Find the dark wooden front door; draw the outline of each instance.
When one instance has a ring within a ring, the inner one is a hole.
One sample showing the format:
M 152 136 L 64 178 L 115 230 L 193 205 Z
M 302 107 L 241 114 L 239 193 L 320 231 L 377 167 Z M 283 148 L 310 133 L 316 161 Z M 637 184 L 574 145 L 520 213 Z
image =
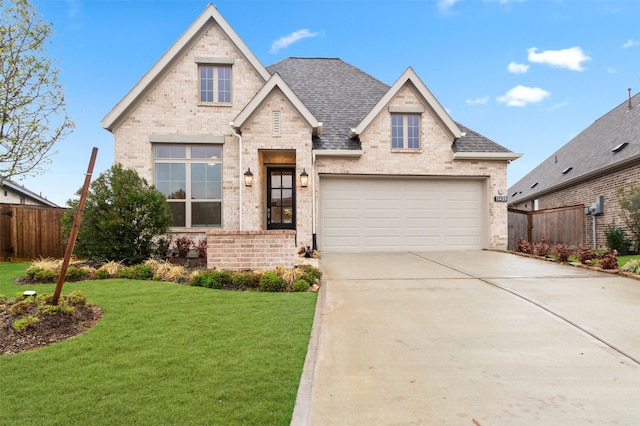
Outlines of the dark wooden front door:
M 295 229 L 296 225 L 295 210 L 295 168 L 282 168 L 268 168 L 267 191 L 267 229 Z

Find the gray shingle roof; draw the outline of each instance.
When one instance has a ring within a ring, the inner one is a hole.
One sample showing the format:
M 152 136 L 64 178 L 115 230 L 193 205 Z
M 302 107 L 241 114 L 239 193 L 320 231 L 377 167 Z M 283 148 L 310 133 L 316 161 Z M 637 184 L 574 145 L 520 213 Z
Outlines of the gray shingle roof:
M 359 141 L 350 139 L 349 131 L 359 123 L 389 89 L 387 85 L 339 59 L 331 58 L 289 58 L 268 67 L 269 72 L 279 74 L 318 120 L 323 123 L 322 136 L 314 141 L 314 149 L 360 149 Z
M 313 149 L 361 149 L 359 140 L 350 138 L 348 133 L 359 124 L 391 87 L 357 68 L 337 58 L 299 58 L 295 57 L 286 59 L 266 68 L 272 74 L 277 72 L 318 120 L 323 122 L 322 136 L 314 139 Z M 452 149 L 456 152 L 511 152 L 505 148 L 464 126 L 457 124 L 466 135 L 454 143 Z
M 454 152 L 511 152 L 511 151 L 480 134 L 457 122 L 456 123 L 464 135 L 462 138 L 454 141 L 452 148 Z
M 633 160 L 640 156 L 640 93 L 631 98 L 631 109 L 627 100 L 606 114 L 598 119 L 521 179 L 509 188 L 509 202 L 516 203 L 532 199 L 561 188 L 595 177 L 617 166 Z M 612 151 L 617 147 L 623 148 L 617 152 Z

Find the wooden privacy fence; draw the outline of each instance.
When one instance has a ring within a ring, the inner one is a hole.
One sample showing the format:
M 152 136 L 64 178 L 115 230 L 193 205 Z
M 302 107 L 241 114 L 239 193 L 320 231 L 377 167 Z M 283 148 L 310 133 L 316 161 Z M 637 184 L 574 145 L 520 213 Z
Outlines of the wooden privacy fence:
M 5 260 L 9 258 L 18 258 L 35 259 L 39 257 L 50 257 L 61 258 L 64 254 L 64 241 L 61 229 L 61 218 L 65 210 L 61 208 L 8 204 L 0 204 L 0 259 Z
M 548 243 L 565 243 L 571 245 L 575 245 L 582 244 L 584 240 L 584 205 L 578 205 L 567 207 L 534 211 L 522 211 L 513 209 L 509 209 L 508 214 L 508 230 L 509 234 L 508 245 L 508 249 L 514 249 L 516 242 L 520 237 L 532 242 L 538 242 L 544 238 Z

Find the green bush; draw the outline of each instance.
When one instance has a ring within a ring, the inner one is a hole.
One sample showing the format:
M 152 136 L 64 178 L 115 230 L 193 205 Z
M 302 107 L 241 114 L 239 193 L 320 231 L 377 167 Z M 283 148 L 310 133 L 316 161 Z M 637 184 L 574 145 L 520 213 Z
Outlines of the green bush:
M 57 281 L 60 272 L 55 272 L 49 269 L 43 268 L 36 266 L 32 265 L 26 270 L 26 275 L 31 279 L 38 282 L 53 282 Z
M 298 292 L 307 291 L 308 290 L 310 286 L 308 281 L 304 279 L 298 279 L 294 284 L 293 290 L 294 292 Z
M 99 269 L 95 271 L 93 278 L 97 280 L 107 279 L 109 278 L 109 274 L 107 270 L 105 269 Z
M 305 275 L 304 279 L 308 281 L 310 284 L 314 284 L 316 280 L 319 280 L 322 276 L 322 272 L 317 268 L 311 265 L 305 265 L 303 268 Z
M 628 254 L 632 245 L 632 241 L 627 238 L 624 231 L 620 228 L 614 226 L 614 224 L 610 224 L 605 231 L 606 240 L 606 244 L 609 250 L 614 250 L 618 251 L 622 255 Z
M 232 277 L 233 286 L 240 289 L 249 288 L 258 288 L 260 280 L 260 276 L 254 273 L 248 272 L 235 272 Z
M 266 292 L 281 292 L 287 289 L 287 282 L 275 273 L 271 271 L 266 271 L 262 276 L 260 280 L 259 285 L 262 290 Z
M 172 218 L 165 195 L 150 185 L 133 170 L 124 168 L 119 164 L 115 164 L 91 183 L 75 247 L 76 253 L 86 258 L 98 260 L 120 260 L 129 265 L 138 263 L 150 257 L 158 251 L 159 238 L 166 233 L 172 222 Z M 62 231 L 67 238 L 70 234 L 79 202 L 79 199 L 67 201 L 69 207 L 62 218 Z
M 70 265 L 67 270 L 65 281 L 78 281 L 87 279 L 90 275 L 90 269 L 84 266 L 82 267 L 77 267 L 73 265 Z M 59 273 L 58 273 L 55 280 L 59 277 Z
M 151 267 L 147 265 L 143 264 L 137 264 L 137 265 L 125 267 L 121 268 L 117 273 L 115 277 L 120 278 L 138 280 L 146 280 L 153 277 L 153 271 Z

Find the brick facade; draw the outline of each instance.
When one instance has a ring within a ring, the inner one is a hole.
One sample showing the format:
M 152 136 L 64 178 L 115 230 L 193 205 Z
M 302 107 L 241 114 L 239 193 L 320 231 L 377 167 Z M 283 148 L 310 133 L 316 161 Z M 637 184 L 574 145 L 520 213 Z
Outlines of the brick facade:
M 278 265 L 282 265 L 290 269 L 294 265 L 296 247 L 295 242 L 295 231 L 291 230 L 234 231 L 217 230 L 207 231 L 207 267 L 234 271 L 262 269 L 270 269 Z
M 440 124 L 428 108 L 421 116 L 421 149 L 417 151 L 392 150 L 390 141 L 391 127 L 390 114 L 386 108 L 362 134 L 360 138 L 364 154 L 359 158 L 346 158 L 318 157 L 315 166 L 316 175 L 329 174 L 400 175 L 410 176 L 453 177 L 482 178 L 486 181 L 485 197 L 488 208 L 488 217 L 484 221 L 487 229 L 485 237 L 487 248 L 506 249 L 508 240 L 507 214 L 507 203 L 493 203 L 493 196 L 498 195 L 498 191 L 507 192 L 507 163 L 503 161 L 454 160 L 450 137 L 446 135 Z M 407 84 L 389 104 L 394 107 L 406 107 L 423 106 L 419 98 L 411 87 Z M 316 176 L 316 197 L 319 197 L 319 176 Z
M 618 201 L 617 194 L 620 188 L 627 188 L 640 182 L 640 163 L 637 162 L 624 168 L 608 172 L 605 174 L 560 190 L 538 197 L 538 210 L 582 204 L 586 207 L 595 202 L 596 196 L 604 195 L 604 214 L 596 216 L 596 245 L 600 248 L 606 247 L 605 229 L 612 224 L 618 227 L 624 227 L 621 215 L 621 209 Z M 593 224 L 591 215 L 585 217 L 584 244 L 591 245 L 593 241 L 592 234 Z M 527 200 L 514 205 L 516 209 L 528 211 L 533 210 L 533 200 Z
M 506 190 L 506 161 L 455 160 L 451 147 L 453 140 L 444 129 L 444 125 L 412 83 L 407 83 L 362 133 L 360 137 L 364 154 L 360 158 L 318 157 L 314 161 L 312 143 L 314 130 L 287 95 L 277 85 L 244 121 L 239 135 L 234 133 L 230 124 L 243 111 L 265 84 L 264 75 L 251 62 L 244 50 L 231 40 L 214 19 L 210 19 L 176 55 L 110 125 L 114 138 L 114 161 L 135 170 L 150 182 L 154 182 L 153 145 L 150 140 L 159 136 L 179 136 L 180 142 L 189 143 L 189 137 L 215 137 L 222 145 L 222 229 L 194 228 L 174 228 L 171 232 L 188 236 L 196 241 L 206 235 L 209 243 L 209 261 L 211 266 L 238 269 L 260 267 L 251 255 L 251 262 L 237 251 L 244 247 L 249 254 L 256 252 L 249 245 L 253 243 L 266 244 L 264 240 L 274 238 L 285 247 L 271 254 L 264 252 L 259 257 L 271 260 L 258 263 L 292 263 L 296 246 L 311 246 L 313 241 L 314 200 L 317 207 L 320 194 L 319 176 L 323 174 L 358 174 L 388 176 L 392 175 L 481 179 L 484 183 L 483 195 L 486 200 L 482 222 L 486 230 L 483 239 L 487 248 L 507 248 L 507 204 L 493 202 L 493 196 Z M 267 175 L 268 167 L 295 167 L 296 185 L 296 230 L 282 233 L 266 231 Z M 199 102 L 199 83 L 197 58 L 222 58 L 232 65 L 232 101 L 230 105 L 204 105 Z M 421 130 L 421 149 L 416 151 L 392 150 L 389 107 L 406 108 L 423 107 Z M 255 177 L 252 187 L 244 187 L 243 174 L 249 167 Z M 304 169 L 309 175 L 309 187 L 301 187 L 300 175 Z M 280 112 L 279 131 L 274 132 L 273 112 Z M 220 245 L 217 241 L 227 241 L 231 248 Z M 242 259 L 234 264 L 231 253 Z M 292 258 L 286 261 L 284 252 Z

